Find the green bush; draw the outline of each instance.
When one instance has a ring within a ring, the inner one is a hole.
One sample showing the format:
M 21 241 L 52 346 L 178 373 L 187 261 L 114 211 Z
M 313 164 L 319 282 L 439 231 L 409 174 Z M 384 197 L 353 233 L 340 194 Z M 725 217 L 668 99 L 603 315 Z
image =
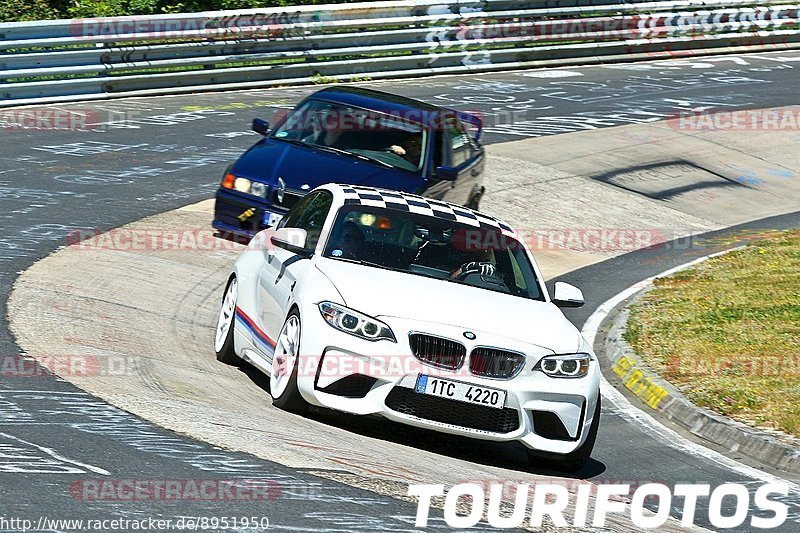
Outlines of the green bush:
M 4 22 L 66 18 L 83 18 L 172 13 L 255 8 L 350 2 L 357 0 L 185 0 L 0 0 L 0 22 Z
M 49 19 L 64 18 L 64 11 L 58 9 L 51 4 L 55 3 L 47 0 L 0 0 L 0 21 L 4 22 L 15 21 L 40 20 Z

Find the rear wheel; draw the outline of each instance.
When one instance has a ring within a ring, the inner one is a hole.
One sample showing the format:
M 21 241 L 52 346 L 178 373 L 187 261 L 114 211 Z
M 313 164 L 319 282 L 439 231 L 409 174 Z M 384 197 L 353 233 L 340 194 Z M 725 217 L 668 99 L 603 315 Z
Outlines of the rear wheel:
M 241 359 L 235 354 L 233 337 L 234 333 L 234 325 L 238 287 L 235 276 L 229 283 L 224 295 L 221 307 L 219 314 L 214 346 L 217 360 L 224 363 L 232 365 L 237 365 L 241 364 Z
M 532 463 L 554 463 L 557 469 L 567 472 L 575 472 L 579 470 L 589 461 L 598 433 L 600 421 L 601 401 L 598 394 L 593 420 L 586 441 L 576 450 L 568 454 L 554 454 L 532 450 L 528 450 L 529 461 Z
M 273 405 L 284 410 L 294 412 L 304 412 L 308 406 L 307 402 L 302 398 L 297 385 L 301 332 L 300 316 L 298 310 L 293 310 L 287 318 L 278 336 L 272 363 L 272 370 L 270 376 L 270 392 L 273 398 Z

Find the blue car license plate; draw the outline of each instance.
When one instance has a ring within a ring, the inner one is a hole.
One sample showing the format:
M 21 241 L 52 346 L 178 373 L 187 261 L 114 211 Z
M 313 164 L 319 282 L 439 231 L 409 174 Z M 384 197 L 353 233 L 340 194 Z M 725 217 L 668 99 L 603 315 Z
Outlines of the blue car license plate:
M 275 227 L 279 223 L 283 216 L 282 214 L 274 213 L 265 210 L 263 217 L 263 225 L 266 227 Z

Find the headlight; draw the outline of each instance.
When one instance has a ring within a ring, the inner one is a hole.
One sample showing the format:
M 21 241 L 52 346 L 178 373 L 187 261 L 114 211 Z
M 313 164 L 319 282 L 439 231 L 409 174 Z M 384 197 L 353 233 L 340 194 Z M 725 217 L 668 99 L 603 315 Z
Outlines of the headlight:
M 233 174 L 226 172 L 221 184 L 222 188 L 232 189 L 244 193 L 266 198 L 268 193 L 268 188 L 264 183 L 253 181 L 249 179 L 241 177 L 238 177 Z
M 249 193 L 250 191 L 251 183 L 250 179 L 238 177 L 234 181 L 233 188 L 240 192 Z
M 386 340 L 397 342 L 391 329 L 384 323 L 374 318 L 337 304 L 329 302 L 321 302 L 318 306 L 323 317 L 329 325 L 339 330 L 370 341 Z
M 579 353 L 580 354 L 557 355 L 544 357 L 535 365 L 534 370 L 539 370 L 551 377 L 560 378 L 577 378 L 585 376 L 588 372 L 591 357 L 587 354 Z
M 257 196 L 263 197 L 267 197 L 267 187 L 264 183 L 256 182 L 252 182 L 250 188 L 250 194 Z

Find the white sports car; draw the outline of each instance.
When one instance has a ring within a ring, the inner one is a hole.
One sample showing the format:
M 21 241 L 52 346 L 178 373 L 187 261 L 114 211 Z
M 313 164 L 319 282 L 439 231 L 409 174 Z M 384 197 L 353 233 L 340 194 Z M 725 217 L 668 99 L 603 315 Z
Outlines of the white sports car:
M 519 441 L 529 449 L 532 457 L 557 461 L 563 469 L 576 470 L 588 460 L 597 435 L 600 409 L 598 362 L 590 346 L 556 306 L 579 306 L 584 302 L 580 289 L 558 282 L 551 300 L 533 257 L 510 226 L 495 218 L 452 204 L 400 192 L 344 185 L 323 185 L 308 194 L 274 227 L 257 234 L 236 262 L 225 289 L 215 339 L 216 358 L 231 365 L 246 360 L 269 376 L 274 406 L 300 412 L 310 404 L 361 415 L 378 414 L 395 421 L 442 432 L 495 441 Z

